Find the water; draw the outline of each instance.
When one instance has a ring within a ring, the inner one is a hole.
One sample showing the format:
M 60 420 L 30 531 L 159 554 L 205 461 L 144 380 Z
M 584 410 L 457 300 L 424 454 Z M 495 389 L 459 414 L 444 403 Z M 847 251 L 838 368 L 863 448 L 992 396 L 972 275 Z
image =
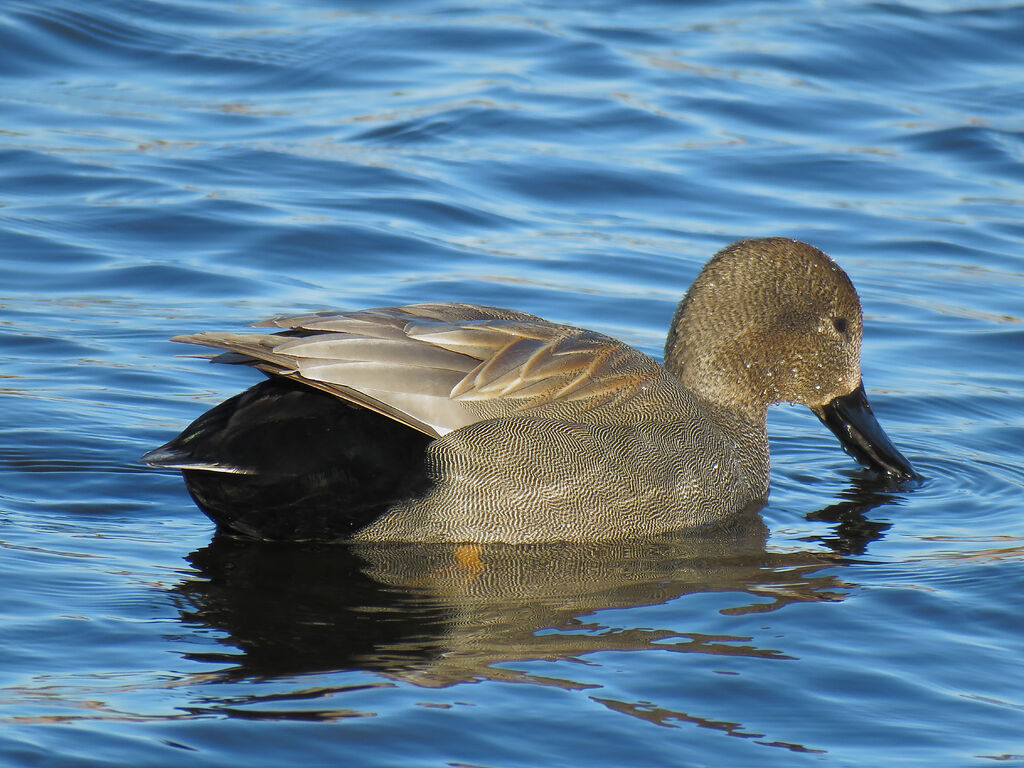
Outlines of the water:
M 541 3 L 371 3 L 7 2 L 0 6 L 0 586 L 0 763 L 15 766 L 171 765 L 570 766 L 1024 765 L 1024 504 L 1024 325 L 1024 6 L 1001 2 Z M 183 358 L 168 336 L 203 329 L 234 329 L 271 314 L 443 299 L 506 305 L 613 334 L 657 355 L 674 305 L 708 256 L 735 238 L 775 233 L 818 244 L 848 270 L 865 303 L 864 378 L 880 422 L 928 481 L 907 493 L 872 486 L 808 412 L 782 407 L 771 414 L 773 484 L 770 505 L 729 535 L 622 546 L 485 550 L 483 572 L 458 567 L 450 550 L 241 545 L 217 540 L 176 476 L 139 467 L 137 459 L 208 407 L 254 382 L 254 374 Z

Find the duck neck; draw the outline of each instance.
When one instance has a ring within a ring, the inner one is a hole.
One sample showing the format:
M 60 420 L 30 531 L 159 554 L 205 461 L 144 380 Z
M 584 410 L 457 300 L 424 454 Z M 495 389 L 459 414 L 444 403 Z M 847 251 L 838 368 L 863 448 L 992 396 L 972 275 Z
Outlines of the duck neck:
M 703 407 L 703 412 L 728 440 L 737 469 L 737 482 L 740 488 L 739 495 L 747 502 L 762 503 L 767 496 L 770 472 L 769 447 L 766 422 L 766 409 L 756 413 L 740 413 L 731 408 L 702 398 L 698 395 Z
M 740 409 L 729 403 L 725 403 L 708 398 L 701 393 L 691 390 L 701 402 L 704 412 L 708 414 L 712 421 L 724 429 L 726 433 L 741 436 L 739 442 L 744 442 L 752 449 L 760 450 L 760 446 L 767 446 L 767 408 Z
M 689 295 L 677 308 L 666 340 L 664 364 L 683 384 L 686 389 L 704 401 L 737 416 L 746 423 L 763 428 L 768 406 L 780 399 L 777 393 L 777 368 L 782 362 L 772 366 L 767 365 L 760 354 L 769 340 L 757 337 L 754 330 L 744 329 L 739 337 L 710 331 L 705 325 L 710 321 L 699 312 L 696 322 L 686 312 L 690 299 Z M 694 338 L 702 340 L 698 346 L 691 343 Z
M 687 390 L 717 412 L 722 414 L 721 418 L 746 424 L 763 431 L 766 423 L 767 410 L 772 400 L 771 392 L 763 386 L 758 386 L 756 378 L 748 368 L 736 369 L 726 361 L 718 362 L 712 355 L 702 359 L 692 359 L 683 363 L 666 355 L 665 367 L 675 375 Z
M 769 451 L 767 433 L 767 411 L 771 398 L 765 387 L 757 385 L 756 377 L 760 373 L 745 365 L 737 365 L 728 355 L 716 354 L 714 349 L 704 349 L 700 355 L 685 346 L 685 334 L 670 333 L 666 346 L 664 362 L 666 369 L 676 376 L 688 392 L 699 400 L 710 420 L 731 438 L 738 453 L 750 464 L 746 478 L 765 478 L 763 487 L 749 488 L 750 499 L 761 498 L 768 490 Z M 673 322 L 673 328 L 679 328 L 679 324 Z

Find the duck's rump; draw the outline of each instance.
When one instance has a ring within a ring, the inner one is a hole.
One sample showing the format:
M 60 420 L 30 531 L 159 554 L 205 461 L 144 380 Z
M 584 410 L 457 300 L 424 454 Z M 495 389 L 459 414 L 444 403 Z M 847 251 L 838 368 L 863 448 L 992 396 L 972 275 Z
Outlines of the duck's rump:
M 397 503 L 423 493 L 431 485 L 424 472 L 424 455 L 431 438 L 391 419 L 308 386 L 277 377 L 263 381 L 204 413 L 171 441 L 143 457 L 151 465 L 181 469 L 191 498 L 223 531 L 266 540 L 343 539 L 372 522 Z

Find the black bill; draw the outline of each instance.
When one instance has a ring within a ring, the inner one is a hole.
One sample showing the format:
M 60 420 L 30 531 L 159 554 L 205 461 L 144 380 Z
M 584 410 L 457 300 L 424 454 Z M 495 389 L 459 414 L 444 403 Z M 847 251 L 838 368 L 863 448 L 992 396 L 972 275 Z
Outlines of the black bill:
M 823 423 L 838 437 L 844 450 L 861 464 L 898 480 L 912 480 L 920 478 L 910 464 L 893 445 L 874 416 L 861 382 L 853 392 L 836 398 L 824 406 L 812 409 Z

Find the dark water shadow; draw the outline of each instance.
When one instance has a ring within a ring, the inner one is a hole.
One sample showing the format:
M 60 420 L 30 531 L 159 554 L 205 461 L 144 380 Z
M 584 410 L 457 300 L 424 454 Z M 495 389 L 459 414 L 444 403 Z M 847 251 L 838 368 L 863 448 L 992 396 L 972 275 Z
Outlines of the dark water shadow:
M 861 470 L 852 476 L 850 485 L 840 492 L 841 501 L 805 516 L 808 521 L 829 523 L 833 527 L 827 534 L 803 538 L 808 542 L 822 544 L 840 556 L 863 555 L 870 543 L 883 537 L 892 524 L 871 520 L 865 514 L 876 507 L 902 503 L 904 496 L 899 485 L 889 479 Z
M 778 650 L 753 646 L 748 637 L 710 636 L 671 629 L 620 628 L 604 622 L 601 610 L 656 605 L 693 593 L 730 593 L 719 609 L 724 615 L 772 611 L 794 602 L 841 601 L 850 587 L 834 571 L 846 561 L 837 553 L 860 552 L 885 529 L 866 520 L 865 511 L 891 500 L 881 487 L 855 476 L 844 501 L 807 517 L 836 522 L 830 535 L 818 539 L 833 551 L 775 552 L 766 549 L 767 529 L 754 511 L 717 530 L 636 541 L 534 545 L 312 545 L 259 543 L 219 537 L 189 557 L 198 574 L 173 588 L 185 624 L 221 631 L 224 651 L 190 652 L 188 657 L 220 666 L 210 679 L 266 678 L 314 672 L 363 669 L 432 688 L 475 679 L 528 679 L 538 683 L 579 687 L 570 681 L 542 680 L 496 666 L 499 662 L 576 658 L 595 651 L 649 649 L 783 659 Z

